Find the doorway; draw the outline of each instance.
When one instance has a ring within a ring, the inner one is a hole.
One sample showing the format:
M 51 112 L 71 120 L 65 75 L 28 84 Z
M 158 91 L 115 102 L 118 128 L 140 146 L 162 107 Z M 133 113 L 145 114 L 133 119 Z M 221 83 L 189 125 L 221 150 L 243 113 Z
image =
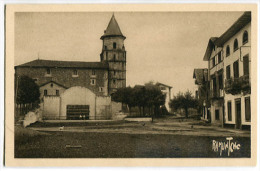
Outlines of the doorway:
M 236 99 L 235 102 L 235 109 L 236 123 L 236 127 L 235 125 L 236 129 L 241 129 L 241 99 Z

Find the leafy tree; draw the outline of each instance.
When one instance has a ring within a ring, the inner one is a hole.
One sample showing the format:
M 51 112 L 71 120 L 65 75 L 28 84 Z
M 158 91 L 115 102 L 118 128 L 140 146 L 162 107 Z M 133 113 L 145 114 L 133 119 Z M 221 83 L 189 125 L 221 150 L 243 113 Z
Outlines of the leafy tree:
M 196 108 L 198 105 L 198 100 L 193 97 L 191 92 L 189 91 L 188 91 L 184 93 L 179 92 L 176 97 L 175 95 L 174 97 L 169 103 L 170 107 L 176 110 L 179 109 L 184 109 L 185 111 L 185 115 L 187 119 L 188 117 L 188 109 L 191 108 Z
M 165 101 L 165 96 L 161 91 L 158 86 L 155 85 L 151 82 L 144 85 L 137 85 L 134 87 L 119 88 L 112 96 L 112 100 L 117 102 L 121 102 L 126 104 L 129 106 L 130 112 L 131 114 L 131 107 L 136 107 L 136 105 L 139 109 L 139 113 L 145 115 L 145 107 L 146 107 L 150 108 L 149 109 L 150 112 L 153 107 L 154 109 L 154 113 L 158 113 L 159 109 L 161 105 L 164 105 Z
M 35 83 L 33 79 L 27 76 L 23 76 L 19 77 L 19 75 L 16 81 L 17 81 L 17 90 L 16 103 L 18 104 L 22 104 L 35 103 L 39 104 L 39 99 L 40 95 L 39 86 Z

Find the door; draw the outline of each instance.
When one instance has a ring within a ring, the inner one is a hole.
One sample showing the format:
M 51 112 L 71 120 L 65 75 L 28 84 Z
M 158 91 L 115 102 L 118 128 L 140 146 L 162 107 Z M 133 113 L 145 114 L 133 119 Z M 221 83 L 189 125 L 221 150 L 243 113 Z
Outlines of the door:
M 70 120 L 88 120 L 89 118 L 89 105 L 67 105 L 67 119 Z
M 241 99 L 236 99 L 235 102 L 235 109 L 236 123 L 236 129 L 240 129 L 241 127 Z

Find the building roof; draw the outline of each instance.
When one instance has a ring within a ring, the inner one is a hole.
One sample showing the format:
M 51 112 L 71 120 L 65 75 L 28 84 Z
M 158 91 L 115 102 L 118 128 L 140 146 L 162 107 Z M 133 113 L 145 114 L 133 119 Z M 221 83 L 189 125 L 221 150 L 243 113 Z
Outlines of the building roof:
M 113 14 L 109 23 L 106 30 L 104 31 L 104 35 L 100 38 L 103 39 L 104 37 L 119 36 L 120 36 L 124 38 L 125 40 L 125 36 L 122 33 L 118 24 L 115 18 L 114 14 Z
M 208 61 L 212 52 L 212 50 L 215 45 L 219 47 L 222 47 L 225 42 L 226 42 L 233 36 L 238 32 L 245 26 L 250 22 L 251 22 L 251 12 L 244 12 L 244 13 L 231 27 L 218 38 L 216 37 L 211 37 L 208 43 L 208 45 L 203 59 L 204 61 Z
M 66 89 L 69 88 L 65 86 L 54 81 L 49 81 L 47 82 L 46 82 L 40 85 L 40 87 L 44 86 L 50 83 L 53 83 L 57 85 Z
M 157 81 L 156 85 L 159 86 L 161 85 L 165 87 L 172 88 L 171 86 L 158 82 Z
M 208 61 L 211 55 L 213 47 L 215 46 L 215 43 L 218 39 L 218 37 L 211 37 L 209 40 L 205 54 L 203 59 L 204 61 Z
M 199 69 L 194 69 L 193 76 L 193 77 L 195 80 L 195 84 L 201 85 L 199 84 L 201 84 L 207 80 L 207 74 L 208 70 L 205 68 L 201 68 Z
M 85 68 L 102 69 L 108 69 L 108 63 L 106 62 L 89 62 L 71 61 L 63 61 L 45 60 L 34 60 L 27 63 L 20 65 L 14 67 L 47 67 L 54 68 L 52 67 L 67 68 Z
M 251 22 L 251 12 L 244 12 L 244 13 L 230 28 L 220 36 L 218 40 L 215 42 L 217 46 L 222 47 L 225 42 L 226 42 L 238 32 L 245 26 L 249 23 Z

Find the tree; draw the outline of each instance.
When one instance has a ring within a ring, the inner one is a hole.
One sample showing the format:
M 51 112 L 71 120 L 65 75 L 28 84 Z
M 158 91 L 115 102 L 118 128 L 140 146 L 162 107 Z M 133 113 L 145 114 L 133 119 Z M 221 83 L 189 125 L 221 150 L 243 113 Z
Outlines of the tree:
M 176 97 L 175 95 L 174 97 L 169 103 L 170 107 L 176 110 L 179 109 L 184 109 L 185 111 L 185 115 L 187 119 L 188 117 L 188 109 L 191 108 L 196 108 L 198 105 L 198 100 L 193 97 L 191 92 L 189 91 L 186 92 L 184 94 L 180 92 L 179 92 Z
M 37 106 L 39 103 L 39 99 L 40 95 L 39 86 L 35 83 L 33 79 L 27 76 L 23 76 L 19 77 L 19 75 L 16 81 L 17 81 L 16 89 L 17 93 L 16 98 L 16 103 L 19 104 L 37 103 Z
M 129 87 L 121 88 L 117 89 L 117 91 L 111 95 L 113 101 L 118 102 L 122 102 L 124 104 L 128 105 L 130 112 L 131 114 L 131 107 L 134 107 L 136 104 L 135 97 L 133 95 L 133 87 L 132 89 L 129 85 Z
M 112 100 L 117 102 L 121 102 L 126 104 L 130 107 L 129 108 L 131 114 L 131 107 L 138 107 L 140 115 L 145 115 L 145 108 L 149 107 L 149 113 L 153 107 L 154 113 L 158 113 L 159 109 L 159 107 L 165 103 L 165 96 L 161 91 L 158 86 L 157 86 L 152 83 L 148 83 L 144 85 L 146 86 L 141 85 L 137 85 L 134 87 L 119 88 L 116 92 L 112 94 Z

